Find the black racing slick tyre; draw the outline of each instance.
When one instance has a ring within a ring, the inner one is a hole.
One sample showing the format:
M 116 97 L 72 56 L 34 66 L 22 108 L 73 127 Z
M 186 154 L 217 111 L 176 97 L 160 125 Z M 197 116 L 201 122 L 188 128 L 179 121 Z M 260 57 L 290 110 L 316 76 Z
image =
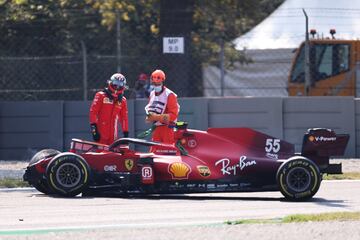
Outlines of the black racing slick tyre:
M 88 185 L 89 181 L 90 169 L 86 161 L 80 156 L 73 153 L 63 153 L 58 155 L 52 159 L 47 167 L 46 173 L 47 179 L 49 185 L 56 194 L 67 197 L 73 197 L 81 193 Z
M 44 149 L 35 154 L 31 159 L 29 163 L 29 167 L 30 166 L 35 164 L 41 160 L 46 158 L 55 156 L 61 153 L 60 151 L 53 149 Z M 47 182 L 46 179 L 42 178 L 30 183 L 31 185 L 40 192 L 44 193 L 45 194 L 50 194 L 53 192 L 52 191 Z
M 321 177 L 320 172 L 316 164 L 310 160 L 304 157 L 296 156 L 289 159 L 281 165 L 277 172 L 277 181 L 279 188 L 281 192 L 287 200 L 294 201 L 302 201 L 307 200 L 313 197 L 317 192 L 320 186 L 321 181 Z

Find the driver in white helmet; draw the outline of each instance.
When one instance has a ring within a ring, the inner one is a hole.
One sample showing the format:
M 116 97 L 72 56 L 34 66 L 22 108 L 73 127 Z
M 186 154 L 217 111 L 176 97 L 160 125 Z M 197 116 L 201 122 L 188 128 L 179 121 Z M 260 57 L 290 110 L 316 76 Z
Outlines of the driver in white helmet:
M 111 77 L 107 82 L 107 87 L 100 91 L 96 93 L 93 101 L 90 108 L 90 119 L 91 133 L 93 137 L 93 140 L 100 143 L 109 145 L 115 141 L 118 137 L 118 126 L 120 122 L 123 134 L 124 137 L 128 137 L 128 115 L 127 100 L 123 95 L 126 88 L 126 78 L 120 73 L 114 73 Z

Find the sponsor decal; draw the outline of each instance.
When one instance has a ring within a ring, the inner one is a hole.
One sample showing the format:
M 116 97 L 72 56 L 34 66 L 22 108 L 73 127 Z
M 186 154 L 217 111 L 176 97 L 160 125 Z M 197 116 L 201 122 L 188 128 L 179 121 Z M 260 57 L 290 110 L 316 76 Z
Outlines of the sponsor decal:
M 171 188 L 180 189 L 181 188 L 185 188 L 185 185 L 183 184 L 178 183 L 180 182 L 175 182 L 175 183 L 168 186 Z
M 210 169 L 206 166 L 197 166 L 198 171 L 201 176 L 204 177 L 208 177 L 212 174 L 211 173 Z
M 195 148 L 197 145 L 197 141 L 194 139 L 189 139 L 187 145 L 188 143 L 188 147 L 193 148 Z
M 266 157 L 270 158 L 271 159 L 278 159 L 278 154 L 272 153 L 266 153 Z
M 103 99 L 103 103 L 108 104 L 113 104 L 113 101 L 111 100 L 107 97 L 106 97 Z
M 197 187 L 196 186 L 196 184 L 187 184 L 186 187 L 191 188 Z
M 152 167 L 149 165 L 144 165 L 143 167 L 142 165 L 141 172 L 141 179 L 143 184 L 154 184 L 154 176 Z
M 189 174 L 191 171 L 190 167 L 185 163 L 181 162 L 174 162 L 176 163 L 171 163 L 169 166 L 168 171 L 172 176 L 173 179 L 188 179 Z
M 314 141 L 317 142 L 332 142 L 336 141 L 336 137 L 331 137 L 317 136 L 319 137 L 310 136 L 309 139 L 309 141 L 314 142 Z
M 221 159 L 215 162 L 215 166 L 220 165 L 221 167 L 221 173 L 224 175 L 236 175 L 239 169 L 241 171 L 250 166 L 255 165 L 256 165 L 256 161 L 254 160 L 247 160 L 247 158 L 246 156 L 242 156 L 239 158 L 239 162 L 231 166 L 230 165 L 231 160 L 227 158 Z
M 117 170 L 117 166 L 115 165 L 105 165 L 104 167 L 104 171 L 109 172 L 113 172 Z
M 144 184 L 153 184 L 154 182 L 153 170 L 151 166 L 143 166 L 141 170 L 142 182 Z
M 134 165 L 134 161 L 131 159 L 125 159 L 124 164 L 125 162 L 125 166 L 128 171 L 131 171 Z
M 143 167 L 142 170 L 142 177 L 145 178 L 152 178 L 152 168 L 150 167 Z
M 240 183 L 240 187 L 247 187 L 251 186 L 251 183 Z
M 207 189 L 215 189 L 216 188 L 215 184 L 207 184 Z
M 172 154 L 176 154 L 176 150 L 168 149 L 158 149 L 154 152 L 157 153 L 165 153 Z

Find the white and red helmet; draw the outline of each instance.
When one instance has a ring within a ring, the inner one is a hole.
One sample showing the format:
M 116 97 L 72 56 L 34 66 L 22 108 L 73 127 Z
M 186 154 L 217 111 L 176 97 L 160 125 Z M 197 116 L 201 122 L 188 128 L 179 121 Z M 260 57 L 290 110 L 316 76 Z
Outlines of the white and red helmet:
M 126 80 L 125 76 L 120 73 L 116 73 L 111 76 L 111 77 L 108 81 L 108 83 L 110 90 L 115 91 L 123 91 L 126 87 Z

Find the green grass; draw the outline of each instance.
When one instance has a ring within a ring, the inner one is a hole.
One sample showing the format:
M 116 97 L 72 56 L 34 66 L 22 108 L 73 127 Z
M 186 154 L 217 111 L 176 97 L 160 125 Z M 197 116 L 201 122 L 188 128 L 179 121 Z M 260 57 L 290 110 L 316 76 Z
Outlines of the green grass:
M 360 179 L 360 172 L 345 172 L 347 173 L 339 174 L 324 174 L 323 176 L 323 180 L 344 180 L 346 179 L 351 180 L 355 180 Z
M 289 215 L 283 218 L 269 219 L 247 219 L 232 221 L 227 221 L 224 223 L 230 225 L 247 224 L 257 224 L 280 223 L 290 223 L 309 222 L 332 221 L 360 221 L 360 212 L 335 212 L 333 213 L 310 214 L 299 214 Z
M 282 221 L 283 223 L 302 222 L 307 222 L 312 221 L 316 222 L 323 221 L 337 221 L 360 220 L 360 212 L 336 212 L 334 213 L 311 214 L 300 214 L 290 215 L 283 218 Z
M 0 179 L 0 188 L 8 188 L 25 187 L 30 187 L 28 183 L 23 181 L 22 179 L 6 178 L 2 179 Z

